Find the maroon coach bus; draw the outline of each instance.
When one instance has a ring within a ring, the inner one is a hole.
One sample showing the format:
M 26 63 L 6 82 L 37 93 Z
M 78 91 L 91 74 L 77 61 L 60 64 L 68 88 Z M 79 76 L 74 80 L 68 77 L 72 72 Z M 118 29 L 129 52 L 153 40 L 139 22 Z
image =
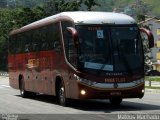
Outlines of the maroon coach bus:
M 144 28 L 138 28 L 138 27 L 134 19 L 124 14 L 105 12 L 82 12 L 79 11 L 75 12 L 65 12 L 54 15 L 35 22 L 13 31 L 10 33 L 9 46 L 8 66 L 9 72 L 9 78 L 10 86 L 16 89 L 20 89 L 20 93 L 22 97 L 26 97 L 34 93 L 39 93 L 57 96 L 58 100 L 61 105 L 66 105 L 68 98 L 81 100 L 88 99 L 109 99 L 111 103 L 117 105 L 121 103 L 123 98 L 142 98 L 145 92 L 144 85 L 144 54 L 142 42 L 142 38 L 140 32 L 144 33 L 146 38 L 148 39 L 149 47 L 153 47 L 153 36 L 151 32 Z

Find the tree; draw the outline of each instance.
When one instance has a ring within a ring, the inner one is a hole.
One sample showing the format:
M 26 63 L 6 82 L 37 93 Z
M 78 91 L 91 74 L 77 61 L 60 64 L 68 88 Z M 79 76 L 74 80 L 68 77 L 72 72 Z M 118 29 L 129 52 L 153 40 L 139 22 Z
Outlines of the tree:
M 21 27 L 28 24 L 33 22 L 34 21 L 34 17 L 35 15 L 32 10 L 33 9 L 27 8 L 18 8 L 16 14 L 15 13 L 14 18 L 16 22 L 16 25 L 17 23 L 18 27 Z
M 144 21 L 145 19 L 145 15 L 151 11 L 151 6 L 147 3 L 145 3 L 145 2 L 141 0 L 136 2 L 136 7 L 135 8 L 137 9 L 135 9 L 137 17 L 138 23 L 140 21 Z
M 85 0 L 84 3 L 87 7 L 87 10 L 90 11 L 91 11 L 93 6 L 98 6 L 100 5 L 96 3 L 95 0 Z
M 145 15 L 141 14 L 137 14 L 137 18 L 138 22 L 146 20 L 145 19 Z
M 26 7 L 33 8 L 37 6 L 43 5 L 42 4 L 46 1 L 44 0 L 6 0 L 7 2 L 7 7 L 12 8 Z
M 0 9 L 0 29 L 1 27 L 0 32 L 0 57 L 1 55 L 0 60 L 0 69 L 3 70 L 7 70 L 7 64 L 8 48 L 8 36 L 10 31 L 14 29 L 15 26 L 16 28 L 16 26 L 13 20 L 13 16 L 15 11 L 14 10 L 6 9 Z
M 41 19 L 47 16 L 45 11 L 43 7 L 37 6 L 39 7 L 34 8 L 30 8 L 24 7 L 26 8 L 20 8 L 16 9 L 16 14 L 15 12 L 14 19 L 15 21 L 17 26 L 20 27 L 24 26 L 31 23 Z
M 36 21 L 44 18 L 47 17 L 47 14 L 44 8 L 45 7 L 38 6 L 34 8 L 33 7 L 32 11 L 34 15 L 33 21 Z
M 60 12 L 69 11 L 78 11 L 80 6 L 81 6 L 81 1 L 74 0 L 72 1 L 58 0 L 54 1 L 56 0 L 50 0 L 46 3 L 45 8 L 47 14 L 48 12 L 48 15 L 52 15 Z

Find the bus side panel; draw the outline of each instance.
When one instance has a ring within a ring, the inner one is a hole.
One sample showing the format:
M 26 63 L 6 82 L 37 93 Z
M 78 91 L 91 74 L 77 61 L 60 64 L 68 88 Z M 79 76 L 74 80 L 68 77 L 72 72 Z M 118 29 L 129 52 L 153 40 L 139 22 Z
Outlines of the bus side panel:
M 68 79 L 69 81 L 67 68 L 65 62 L 65 60 L 64 55 L 63 57 L 62 53 L 59 53 L 55 51 L 56 52 L 53 52 L 51 56 L 52 56 L 51 61 L 51 73 L 52 87 L 51 85 L 52 90 L 51 90 L 53 95 L 56 95 L 56 86 L 57 88 L 56 83 L 57 76 L 58 77 L 61 79 L 65 86 L 65 88 L 68 88 Z M 68 93 L 67 90 L 66 92 Z
M 51 89 L 52 84 L 51 79 L 52 79 L 51 76 L 51 66 L 52 68 L 51 64 L 52 60 L 51 61 L 52 52 L 50 51 L 44 51 L 40 53 L 39 61 L 40 73 L 41 78 L 40 82 L 41 82 L 39 85 L 39 87 L 42 87 L 43 85 L 43 93 L 47 94 L 51 94 L 52 87 Z
M 15 72 L 16 74 L 16 68 L 15 59 L 15 55 L 9 55 L 8 58 L 8 64 L 9 78 L 9 82 L 10 86 L 16 89 L 20 88 L 18 87 L 18 83 L 16 79 L 16 78 L 15 74 L 16 76 Z
M 9 55 L 8 60 L 9 77 L 10 86 L 14 88 L 19 89 L 19 76 L 22 75 L 23 77 L 24 72 L 23 72 L 25 68 L 25 63 L 24 65 L 25 59 L 25 55 L 23 54 L 19 54 L 15 55 Z
M 75 73 L 75 71 L 73 69 L 69 68 L 69 79 L 70 77 L 69 82 L 69 87 L 68 91 L 70 96 L 69 97 L 74 99 L 78 99 L 79 98 L 79 94 L 80 92 L 78 88 L 78 85 L 77 80 L 74 75 Z

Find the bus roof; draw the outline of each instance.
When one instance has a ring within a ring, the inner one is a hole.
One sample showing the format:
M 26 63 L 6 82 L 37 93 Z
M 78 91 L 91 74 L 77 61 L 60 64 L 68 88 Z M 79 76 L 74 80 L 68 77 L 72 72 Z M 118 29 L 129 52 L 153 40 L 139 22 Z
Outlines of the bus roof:
M 21 33 L 21 32 L 36 28 L 38 26 L 43 26 L 45 24 L 51 23 L 57 20 L 69 19 L 73 21 L 76 24 L 135 24 L 136 22 L 133 18 L 127 15 L 119 13 L 107 12 L 102 12 L 80 11 L 77 11 L 73 12 L 64 12 L 48 17 L 38 21 L 34 22 L 23 27 L 17 30 L 12 31 L 11 34 Z
M 107 12 L 90 12 L 82 11 L 78 11 L 76 12 L 63 12 L 59 15 L 63 16 L 67 16 L 73 19 L 74 23 L 89 24 L 131 24 L 135 23 L 135 20 L 131 17 L 127 15 L 119 13 Z

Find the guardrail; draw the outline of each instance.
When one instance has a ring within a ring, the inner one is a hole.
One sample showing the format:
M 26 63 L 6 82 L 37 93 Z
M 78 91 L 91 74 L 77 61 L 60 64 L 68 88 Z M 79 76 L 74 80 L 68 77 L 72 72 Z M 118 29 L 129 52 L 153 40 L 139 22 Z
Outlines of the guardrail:
M 145 85 L 149 87 L 156 87 L 160 88 L 160 77 L 158 76 L 151 76 L 147 78 L 145 82 Z
M 4 72 L 0 71 L 0 76 L 3 76 L 8 77 L 8 75 L 9 77 L 8 72 Z

